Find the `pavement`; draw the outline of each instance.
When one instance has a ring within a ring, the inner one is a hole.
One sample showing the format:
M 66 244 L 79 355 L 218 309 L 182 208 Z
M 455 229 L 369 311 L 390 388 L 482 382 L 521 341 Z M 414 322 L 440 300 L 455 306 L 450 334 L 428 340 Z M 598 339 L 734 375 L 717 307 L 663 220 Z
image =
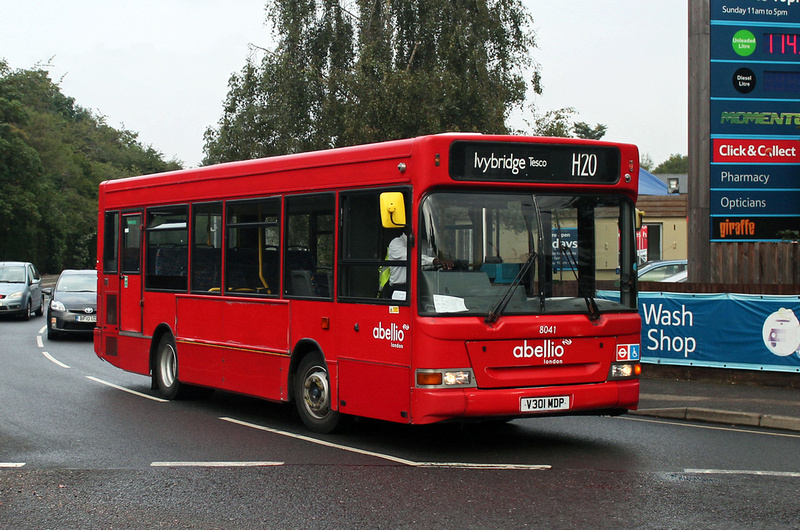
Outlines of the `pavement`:
M 718 370 L 714 373 L 703 373 L 702 378 L 695 373 L 664 371 L 644 363 L 640 389 L 639 410 L 629 413 L 636 415 L 741 426 L 758 427 L 800 432 L 800 373 L 782 374 L 756 378 L 745 378 L 731 370 Z

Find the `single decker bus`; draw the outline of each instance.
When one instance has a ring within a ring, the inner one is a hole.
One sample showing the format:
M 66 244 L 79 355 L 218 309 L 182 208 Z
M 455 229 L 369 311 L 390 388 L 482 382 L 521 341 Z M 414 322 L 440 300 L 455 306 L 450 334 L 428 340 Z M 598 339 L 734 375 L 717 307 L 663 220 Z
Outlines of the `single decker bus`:
M 410 424 L 577 414 L 621 414 L 638 406 L 640 319 L 637 309 L 636 250 L 638 151 L 634 145 L 589 140 L 452 133 L 217 165 L 103 182 L 99 189 L 98 264 L 98 318 L 93 347 L 100 358 L 124 370 L 151 377 L 152 388 L 169 400 L 214 388 L 295 405 L 308 430 L 330 433 L 344 414 Z

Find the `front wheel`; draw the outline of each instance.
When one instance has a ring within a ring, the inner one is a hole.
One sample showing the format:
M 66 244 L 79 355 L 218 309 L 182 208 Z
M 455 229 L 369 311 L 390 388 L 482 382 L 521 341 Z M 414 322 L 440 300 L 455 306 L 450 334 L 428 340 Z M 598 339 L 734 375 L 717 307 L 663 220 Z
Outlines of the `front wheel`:
M 32 313 L 32 304 L 30 299 L 28 299 L 26 305 L 26 307 L 24 311 L 21 316 L 21 319 L 25 321 L 29 321 L 31 319 Z
M 317 352 L 307 355 L 300 363 L 294 382 L 294 397 L 298 411 L 304 424 L 311 430 L 318 433 L 331 433 L 337 426 L 340 419 L 340 412 L 331 409 L 331 402 L 332 398 L 327 367 L 321 354 Z
M 155 376 L 157 386 L 161 394 L 167 399 L 179 399 L 182 395 L 182 386 L 178 378 L 178 360 L 174 341 L 170 335 L 164 335 L 161 339 L 159 343 L 156 356 L 155 371 L 154 378 Z

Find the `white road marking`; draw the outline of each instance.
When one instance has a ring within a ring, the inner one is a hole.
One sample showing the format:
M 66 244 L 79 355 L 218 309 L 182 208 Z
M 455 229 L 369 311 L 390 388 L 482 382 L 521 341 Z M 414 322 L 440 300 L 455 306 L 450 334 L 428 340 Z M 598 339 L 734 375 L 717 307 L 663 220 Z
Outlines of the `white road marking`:
M 224 467 L 257 467 L 280 466 L 284 465 L 284 462 L 257 461 L 247 462 L 240 462 L 236 461 L 226 462 L 221 461 L 219 462 L 152 462 L 150 467 L 215 467 L 219 468 Z
M 46 325 L 41 328 L 40 329 L 38 333 L 41 334 L 43 334 L 46 330 Z
M 718 430 L 741 433 L 756 434 L 768 436 L 795 438 L 800 438 L 800 434 L 772 432 L 760 431 L 742 428 L 706 425 L 701 424 L 681 423 L 686 420 L 650 419 L 639 417 L 619 417 L 615 418 L 628 421 L 636 421 L 654 423 L 674 425 L 691 428 L 714 430 Z
M 547 465 L 525 464 L 478 463 L 442 462 L 416 462 L 412 464 L 416 467 L 433 468 L 466 469 L 479 469 L 502 470 L 549 470 L 553 466 Z
M 248 427 L 320 445 L 354 453 L 373 457 L 412 467 L 442 468 L 477 469 L 510 470 L 547 470 L 552 467 L 548 465 L 506 464 L 455 463 L 435 462 L 418 462 L 386 454 L 356 448 L 321 440 L 307 436 L 279 430 L 227 417 L 220 417 L 221 420 Z
M 761 471 L 755 470 L 732 470 L 710 469 L 685 469 L 684 472 L 690 474 L 708 474 L 731 475 L 751 475 L 758 476 L 781 477 L 800 478 L 800 472 Z
M 63 368 L 69 369 L 71 367 L 61 362 L 56 359 L 46 351 L 43 351 L 42 354 L 49 360 L 55 364 Z
M 0 463 L 0 468 L 19 468 L 25 466 L 25 463 L 2 462 L 0 462 Z
M 43 342 L 42 337 L 41 335 L 37 335 L 36 339 L 38 348 L 42 348 L 44 346 Z
M 92 376 L 86 376 L 86 378 L 101 384 L 141 397 L 155 401 L 163 403 L 169 402 L 167 400 L 135 391 L 97 378 Z

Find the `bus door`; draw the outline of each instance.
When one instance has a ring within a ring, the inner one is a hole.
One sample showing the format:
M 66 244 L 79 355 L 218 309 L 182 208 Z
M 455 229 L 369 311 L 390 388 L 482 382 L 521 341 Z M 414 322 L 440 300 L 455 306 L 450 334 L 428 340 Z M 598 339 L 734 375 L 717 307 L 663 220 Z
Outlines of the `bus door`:
M 119 223 L 120 213 L 116 211 L 106 211 L 104 215 L 102 269 L 103 275 L 98 277 L 101 285 L 98 285 L 98 322 L 99 330 L 95 330 L 95 352 L 101 357 L 115 365 L 119 366 L 117 355 L 118 316 L 119 274 L 119 244 L 120 228 Z
M 409 304 L 411 297 L 408 290 L 408 236 L 410 230 L 399 210 L 410 211 L 410 188 L 357 190 L 341 193 L 342 214 L 339 261 L 339 295 L 341 314 L 337 317 L 339 352 L 339 409 L 345 413 L 395 421 L 410 421 L 411 312 Z M 382 221 L 382 202 L 395 202 L 389 224 Z
M 141 272 L 142 224 L 142 212 L 123 212 L 121 222 L 120 269 L 118 298 L 119 302 L 119 331 L 124 332 L 142 333 L 142 276 Z

